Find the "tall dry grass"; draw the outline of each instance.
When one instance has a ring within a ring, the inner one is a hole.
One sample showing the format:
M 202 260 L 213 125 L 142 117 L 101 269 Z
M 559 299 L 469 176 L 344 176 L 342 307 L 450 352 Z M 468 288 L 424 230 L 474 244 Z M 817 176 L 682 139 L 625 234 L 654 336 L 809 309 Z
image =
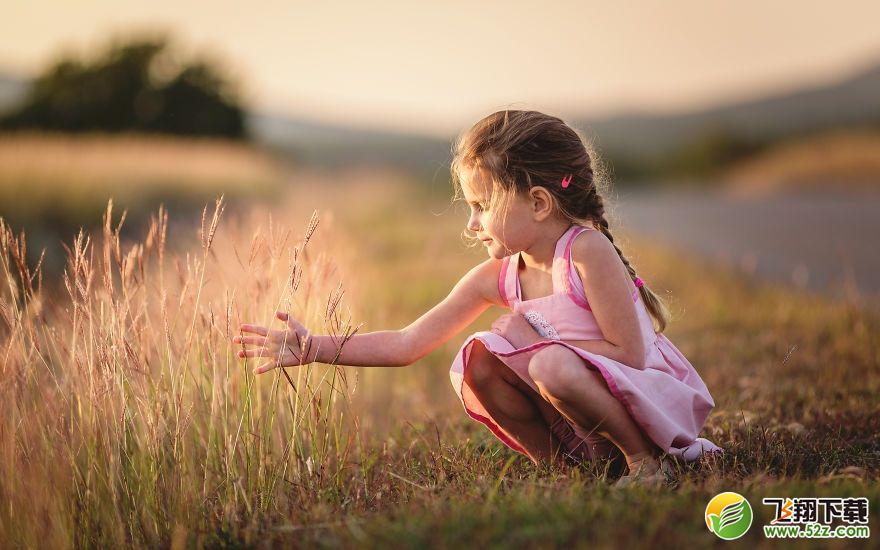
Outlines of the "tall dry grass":
M 220 534 L 263 521 L 266 512 L 290 509 L 323 493 L 340 499 L 358 487 L 341 483 L 358 435 L 343 415 L 348 405 L 349 375 L 333 366 L 307 366 L 290 375 L 254 379 L 247 364 L 237 361 L 230 341 L 241 321 L 270 319 L 275 309 L 285 309 L 344 341 L 354 330 L 342 304 L 343 290 L 332 278 L 333 264 L 326 255 L 311 250 L 310 242 L 319 226 L 314 216 L 301 237 L 270 222 L 248 240 L 232 238 L 217 246 L 224 204 L 221 198 L 203 217 L 195 246 L 178 236 L 178 248 L 170 250 L 167 212 L 158 209 L 142 242 L 123 243 L 118 220 L 107 207 L 102 234 L 94 240 L 82 231 L 70 245 L 61 291 L 43 287 L 39 271 L 27 265 L 25 235 L 16 235 L 0 218 L 0 353 L 2 357 L 0 396 L 0 541 L 31 547 L 163 545 L 178 526 Z

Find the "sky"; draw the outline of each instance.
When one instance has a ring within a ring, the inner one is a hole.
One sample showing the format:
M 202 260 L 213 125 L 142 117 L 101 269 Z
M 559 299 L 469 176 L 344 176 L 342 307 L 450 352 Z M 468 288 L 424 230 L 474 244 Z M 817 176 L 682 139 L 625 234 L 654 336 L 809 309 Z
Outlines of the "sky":
M 361 2 L 254 0 L 153 0 L 146 2 L 111 0 L 32 0 L 6 3 L 0 23 L 0 71 L 32 77 L 63 51 L 88 55 L 114 36 L 125 36 L 149 29 L 168 30 L 183 52 L 210 52 L 240 83 L 247 103 L 257 110 L 320 121 L 446 136 L 453 135 L 488 113 L 501 108 L 532 108 L 559 115 L 603 116 L 621 112 L 680 112 L 808 85 L 831 82 L 880 60 L 880 2 L 840 0 L 832 3 L 779 0 L 656 0 L 636 2 L 569 2 L 469 1 L 415 2 L 407 0 Z

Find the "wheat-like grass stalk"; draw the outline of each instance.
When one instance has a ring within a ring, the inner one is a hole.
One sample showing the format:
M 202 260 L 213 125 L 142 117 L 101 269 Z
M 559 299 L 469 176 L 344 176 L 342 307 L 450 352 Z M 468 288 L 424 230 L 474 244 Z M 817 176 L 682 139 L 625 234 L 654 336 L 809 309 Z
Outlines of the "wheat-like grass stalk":
M 247 264 L 227 261 L 236 257 L 235 235 L 224 233 L 221 222 L 225 204 L 220 196 L 210 216 L 206 208 L 197 232 L 200 255 L 189 254 L 184 240 L 168 251 L 168 215 L 163 207 L 154 214 L 142 242 L 128 243 L 120 236 L 126 213 L 114 219 L 113 204 L 108 202 L 99 242 L 83 230 L 66 246 L 68 263 L 56 289 L 41 284 L 40 267 L 27 264 L 27 241 L 0 219 L 0 324 L 0 352 L 3 358 L 0 447 L 5 470 L 0 493 L 5 506 L 0 536 L 27 546 L 45 542 L 36 523 L 24 520 L 29 515 L 54 517 L 53 542 L 60 546 L 80 545 L 161 544 L 178 524 L 211 526 L 238 525 L 242 518 L 271 514 L 307 495 L 291 496 L 291 486 L 320 495 L 341 491 L 345 468 L 354 451 L 347 379 L 337 366 L 311 365 L 297 369 L 296 380 L 284 369 L 255 380 L 249 366 L 234 359 L 233 328 L 243 321 L 256 319 L 286 303 L 307 323 L 333 328 L 336 344 L 342 347 L 353 332 L 349 319 L 338 316 L 343 292 L 321 277 L 327 273 L 327 256 L 304 253 L 319 224 L 314 212 L 293 251 L 285 273 L 280 270 L 290 231 L 283 231 L 273 222 L 254 239 L 275 239 L 252 247 Z M 327 308 L 320 308 L 316 294 L 327 292 Z

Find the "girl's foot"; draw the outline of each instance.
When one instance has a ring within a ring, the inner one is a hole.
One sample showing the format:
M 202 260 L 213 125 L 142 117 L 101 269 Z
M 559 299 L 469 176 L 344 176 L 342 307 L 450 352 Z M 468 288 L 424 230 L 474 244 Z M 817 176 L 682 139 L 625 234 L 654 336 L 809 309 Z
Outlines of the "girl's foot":
M 640 486 L 653 487 L 662 486 L 673 478 L 673 468 L 672 464 L 668 459 L 664 458 L 660 460 L 652 457 L 641 460 L 637 465 L 631 465 L 629 474 L 618 479 L 614 484 L 615 487 L 626 487 L 636 485 Z

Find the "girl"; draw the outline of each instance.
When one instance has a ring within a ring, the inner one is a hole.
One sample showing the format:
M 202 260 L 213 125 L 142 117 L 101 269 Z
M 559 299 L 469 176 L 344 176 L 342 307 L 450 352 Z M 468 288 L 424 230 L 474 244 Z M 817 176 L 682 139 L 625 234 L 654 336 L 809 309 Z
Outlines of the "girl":
M 532 111 L 499 111 L 481 120 L 456 141 L 452 168 L 457 197 L 462 195 L 472 209 L 467 227 L 486 248 L 489 258 L 469 271 L 444 300 L 404 329 L 355 334 L 342 348 L 337 364 L 359 366 L 405 366 L 417 361 L 468 325 L 493 303 L 513 310 L 494 321 L 491 330 L 474 333 L 464 343 L 454 360 L 449 377 L 468 415 L 487 426 L 504 444 L 535 461 L 606 460 L 621 468 L 624 460 L 630 472 L 617 485 L 661 483 L 670 472 L 664 453 L 695 461 L 703 451 L 722 451 L 710 441 L 696 437 L 715 402 L 692 365 L 662 333 L 669 315 L 661 301 L 637 276 L 634 268 L 615 244 L 594 179 L 593 163 L 582 138 L 559 118 Z M 332 361 L 338 351 L 328 336 L 313 335 L 293 318 L 280 311 L 277 318 L 288 323 L 285 331 L 244 324 L 234 342 L 244 345 L 238 357 L 270 357 L 274 359 L 254 369 L 257 374 L 279 367 Z

